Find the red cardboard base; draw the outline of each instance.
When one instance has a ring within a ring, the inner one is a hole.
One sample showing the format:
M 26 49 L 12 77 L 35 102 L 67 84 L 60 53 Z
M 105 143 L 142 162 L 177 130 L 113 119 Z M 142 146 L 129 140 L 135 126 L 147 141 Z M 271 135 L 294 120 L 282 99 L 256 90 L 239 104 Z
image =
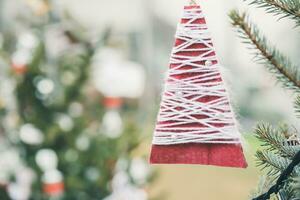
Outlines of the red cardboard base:
M 177 145 L 170 145 L 166 146 L 160 145 L 153 145 L 151 153 L 150 162 L 153 164 L 191 164 L 210 165 L 226 167 L 246 168 L 247 164 L 243 154 L 242 148 L 240 144 L 181 144 Z

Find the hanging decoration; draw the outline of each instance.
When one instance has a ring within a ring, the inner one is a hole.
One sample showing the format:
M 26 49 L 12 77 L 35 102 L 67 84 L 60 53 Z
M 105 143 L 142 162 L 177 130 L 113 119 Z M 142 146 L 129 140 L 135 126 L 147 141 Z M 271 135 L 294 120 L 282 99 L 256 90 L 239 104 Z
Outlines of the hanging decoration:
M 178 26 L 175 43 L 170 60 L 170 65 L 161 104 L 153 139 L 153 143 L 150 161 L 155 164 L 171 163 L 178 164 L 194 164 L 213 165 L 231 167 L 239 167 L 243 168 L 247 166 L 242 149 L 240 135 L 237 129 L 234 115 L 232 111 L 224 83 L 220 71 L 223 67 L 218 62 L 211 37 L 206 24 L 205 18 L 200 6 L 197 5 L 185 6 L 181 22 Z
M 58 158 L 56 154 L 53 150 L 49 149 L 42 149 L 37 152 L 35 159 L 37 164 L 43 172 L 42 178 L 43 186 L 43 190 L 45 194 L 51 197 L 59 197 L 63 195 L 64 191 L 64 189 L 63 174 L 57 169 L 58 165 Z

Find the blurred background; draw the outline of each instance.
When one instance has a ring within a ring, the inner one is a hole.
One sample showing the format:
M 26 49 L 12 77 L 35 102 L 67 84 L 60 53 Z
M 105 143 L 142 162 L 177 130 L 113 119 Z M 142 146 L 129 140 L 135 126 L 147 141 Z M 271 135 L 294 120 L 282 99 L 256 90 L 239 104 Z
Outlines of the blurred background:
M 257 121 L 267 121 L 273 123 L 288 121 L 297 127 L 288 93 L 275 86 L 273 78 L 265 71 L 264 67 L 254 64 L 245 46 L 241 43 L 231 26 L 227 14 L 233 8 L 247 9 L 241 0 L 212 0 L 200 2 L 206 16 L 208 25 L 213 36 L 219 59 L 226 69 L 226 79 L 231 91 L 231 96 L 245 140 L 245 152 L 250 166 L 245 170 L 200 166 L 149 166 L 148 160 L 152 134 L 160 100 L 160 95 L 177 24 L 181 16 L 183 6 L 189 2 L 185 0 L 121 0 L 0 0 L 0 199 L 26 200 L 31 199 L 76 199 L 135 200 L 158 199 L 170 200 L 195 199 L 206 199 L 213 200 L 228 199 L 235 200 L 246 199 L 257 184 L 260 175 L 253 156 L 258 144 L 250 132 Z M 291 58 L 296 64 L 300 64 L 299 53 L 296 49 L 300 44 L 297 32 L 292 32 L 293 24 L 283 20 L 279 22 L 259 11 L 247 6 L 252 18 L 274 44 Z

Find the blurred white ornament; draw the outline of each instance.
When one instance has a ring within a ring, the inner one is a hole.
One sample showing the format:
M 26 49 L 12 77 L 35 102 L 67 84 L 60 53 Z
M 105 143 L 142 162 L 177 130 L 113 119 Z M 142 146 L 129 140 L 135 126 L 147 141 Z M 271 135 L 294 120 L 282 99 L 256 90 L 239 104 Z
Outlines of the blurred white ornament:
M 21 126 L 20 131 L 20 139 L 25 143 L 31 145 L 38 145 L 40 144 L 44 141 L 44 137 L 41 131 L 34 126 L 35 125 L 29 124 L 25 124 Z
M 68 115 L 64 114 L 59 114 L 57 117 L 57 122 L 59 126 L 61 129 L 62 130 L 66 132 L 67 132 L 71 131 L 74 127 L 74 122 L 72 118 Z
M 145 73 L 143 67 L 137 63 L 131 62 L 123 58 L 122 54 L 118 50 L 108 48 L 100 51 L 94 58 L 93 61 L 93 67 L 92 76 L 94 84 L 97 90 L 102 93 L 106 96 L 113 97 L 137 98 L 142 95 L 144 91 L 145 79 Z
M 67 86 L 73 85 L 77 79 L 77 77 L 75 73 L 71 71 L 66 71 L 62 73 L 61 79 L 62 83 L 66 85 Z
M 76 150 L 72 149 L 68 149 L 66 153 L 65 154 L 65 159 L 70 162 L 74 162 L 77 161 L 78 157 L 78 154 Z
M 0 152 L 0 174 L 1 179 L 5 182 L 9 175 L 14 172 L 19 170 L 22 166 L 22 164 L 18 151 L 17 151 L 14 149 L 10 148 Z
M 94 167 L 90 167 L 86 169 L 85 173 L 85 177 L 89 180 L 95 182 L 99 179 L 100 175 L 99 169 L 98 169 Z
M 53 169 L 45 171 L 42 177 L 42 179 L 43 183 L 48 184 L 50 184 L 59 183 L 63 181 L 63 176 L 61 172 L 56 169 Z
M 105 200 L 147 200 L 147 193 L 143 190 L 135 187 L 131 185 L 128 185 L 120 189 L 116 190 L 114 190 L 112 194 L 104 199 Z
M 83 112 L 83 108 L 82 104 L 81 104 L 77 102 L 74 102 L 70 104 L 69 109 L 69 114 L 73 117 L 79 117 L 81 116 Z
M 28 187 L 30 188 L 35 178 L 35 175 L 32 169 L 28 168 L 25 167 L 21 169 L 16 172 L 16 181 L 18 184 L 23 186 L 24 187 Z
M 52 93 L 54 89 L 55 86 L 53 81 L 51 79 L 43 78 L 45 79 L 40 79 L 42 80 L 38 81 L 37 86 L 38 91 L 42 94 L 44 95 L 48 95 Z
M 47 54 L 51 57 L 56 58 L 54 57 L 59 57 L 64 52 L 70 48 L 70 43 L 64 32 L 63 28 L 59 26 L 53 26 L 53 25 L 48 27 L 45 33 L 45 41 Z
M 11 175 L 15 173 L 17 171 L 22 167 L 22 164 L 19 156 L 17 151 L 15 149 L 11 149 L 5 149 L 0 151 L 0 184 L 4 184 L 5 185 L 9 183 Z
M 121 171 L 117 172 L 114 176 L 112 180 L 112 186 L 113 190 L 118 190 L 123 188 L 130 183 L 130 179 L 128 175 L 125 171 Z
M 31 193 L 30 188 L 25 187 L 22 185 L 20 185 L 16 183 L 12 183 L 10 184 L 9 184 L 7 189 L 9 196 L 12 200 L 28 200 L 30 196 Z
M 85 151 L 89 149 L 90 145 L 90 141 L 89 137 L 85 136 L 86 135 L 83 135 L 79 136 L 76 140 L 76 145 L 77 149 L 81 151 Z
M 127 159 L 123 158 L 119 158 L 117 161 L 115 168 L 116 172 L 120 171 L 124 171 L 128 169 L 129 163 L 129 161 Z
M 102 120 L 103 134 L 109 138 L 115 139 L 116 138 L 120 137 L 123 131 L 123 122 L 120 115 L 118 111 L 114 110 L 108 110 L 104 115 Z
M 150 173 L 150 169 L 148 164 L 145 160 L 138 158 L 136 158 L 132 160 L 130 168 L 130 174 L 134 181 L 139 184 L 144 184 Z
M 20 49 L 13 53 L 12 58 L 12 63 L 14 67 L 24 68 L 24 66 L 25 66 L 29 63 L 30 63 L 32 58 L 32 54 L 29 50 L 25 49 Z
M 31 50 L 37 46 L 38 44 L 38 39 L 34 34 L 29 32 L 24 32 L 26 33 L 23 33 L 19 36 L 18 41 L 17 48 L 20 49 L 24 49 Z
M 38 151 L 35 157 L 36 162 L 40 168 L 40 169 L 44 171 L 44 172 L 52 170 L 57 168 L 58 162 L 58 158 L 56 154 L 53 150 L 49 149 L 43 149 Z

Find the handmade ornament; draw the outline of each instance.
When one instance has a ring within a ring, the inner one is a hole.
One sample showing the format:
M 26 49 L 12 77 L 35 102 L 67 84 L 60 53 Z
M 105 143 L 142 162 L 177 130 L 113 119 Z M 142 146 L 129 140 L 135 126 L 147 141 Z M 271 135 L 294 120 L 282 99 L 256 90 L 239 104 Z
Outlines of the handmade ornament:
M 220 71 L 222 68 L 217 59 L 212 40 L 201 8 L 197 5 L 191 5 L 184 8 L 183 16 L 177 30 L 175 46 L 174 46 L 170 60 L 170 65 L 165 83 L 165 87 L 159 112 L 153 140 L 150 162 L 156 164 L 198 164 L 245 168 L 247 165 L 242 151 L 240 135 L 236 127 L 234 115 L 232 111 L 226 90 Z

